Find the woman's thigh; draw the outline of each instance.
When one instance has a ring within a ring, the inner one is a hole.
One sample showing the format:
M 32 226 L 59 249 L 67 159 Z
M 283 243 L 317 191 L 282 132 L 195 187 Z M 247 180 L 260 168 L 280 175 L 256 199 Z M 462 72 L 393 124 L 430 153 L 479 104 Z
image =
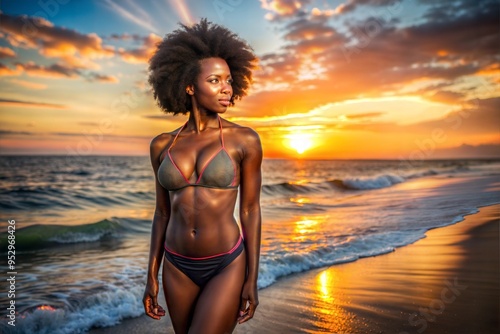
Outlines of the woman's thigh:
M 200 289 L 194 282 L 181 271 L 165 258 L 163 265 L 163 273 L 162 278 L 165 297 L 167 303 L 168 311 L 176 334 L 183 334 L 188 332 L 195 305 Z
M 235 260 L 222 271 L 208 282 L 201 293 L 198 299 L 189 333 L 196 334 L 200 333 L 207 334 L 212 334 L 231 333 L 236 325 L 240 304 L 242 287 L 245 279 L 246 271 L 246 256 L 244 250 Z

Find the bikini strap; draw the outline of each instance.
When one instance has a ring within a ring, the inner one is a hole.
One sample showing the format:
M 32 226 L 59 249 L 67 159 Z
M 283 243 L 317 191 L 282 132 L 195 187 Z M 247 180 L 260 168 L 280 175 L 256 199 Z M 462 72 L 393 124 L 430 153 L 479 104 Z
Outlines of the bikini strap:
M 218 115 L 218 119 L 220 132 L 221 144 L 222 148 L 226 149 L 225 148 L 225 144 L 224 143 L 222 123 L 220 115 Z M 169 152 L 174 145 L 179 135 L 186 126 L 189 120 L 184 123 L 184 124 L 177 133 L 174 138 L 168 150 Z
M 187 120 L 177 133 L 174 138 L 168 150 L 169 152 L 174 145 L 177 139 L 177 138 L 181 132 L 185 127 L 187 125 L 188 121 Z
M 222 123 L 220 115 L 218 115 L 218 118 L 220 131 L 221 145 L 223 149 L 225 149 L 224 138 L 223 139 Z

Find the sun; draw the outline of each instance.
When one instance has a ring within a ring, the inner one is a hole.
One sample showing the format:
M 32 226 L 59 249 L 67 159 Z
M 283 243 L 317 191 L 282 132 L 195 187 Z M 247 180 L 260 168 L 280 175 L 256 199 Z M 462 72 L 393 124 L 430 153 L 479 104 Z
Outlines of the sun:
M 288 145 L 292 148 L 297 151 L 298 154 L 301 154 L 312 147 L 313 143 L 313 142 L 310 135 L 301 133 L 297 133 L 295 134 L 291 134 L 287 136 L 288 140 Z

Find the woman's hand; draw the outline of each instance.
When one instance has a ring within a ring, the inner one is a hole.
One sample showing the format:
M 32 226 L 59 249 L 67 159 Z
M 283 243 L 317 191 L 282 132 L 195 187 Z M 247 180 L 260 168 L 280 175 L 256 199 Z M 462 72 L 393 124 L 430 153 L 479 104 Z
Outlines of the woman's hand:
M 148 316 L 154 319 L 159 320 L 165 315 L 165 311 L 157 302 L 158 289 L 159 285 L 158 284 L 158 280 L 154 280 L 150 281 L 148 279 L 143 297 L 143 301 L 145 312 Z
M 257 286 L 256 282 L 250 281 L 246 281 L 243 286 L 241 298 L 240 311 L 238 319 L 238 323 L 241 324 L 253 318 L 256 309 L 259 303 L 258 298 Z

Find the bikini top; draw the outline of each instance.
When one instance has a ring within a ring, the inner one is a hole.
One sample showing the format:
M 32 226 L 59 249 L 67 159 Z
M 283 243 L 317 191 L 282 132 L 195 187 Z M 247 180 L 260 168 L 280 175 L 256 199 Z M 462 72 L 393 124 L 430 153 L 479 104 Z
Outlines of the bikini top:
M 221 146 L 208 160 L 203 167 L 199 170 L 196 162 L 193 174 L 188 179 L 179 168 L 172 157 L 171 151 L 179 135 L 186 126 L 188 122 L 185 123 L 177 133 L 167 151 L 167 155 L 160 164 L 158 171 L 158 181 L 164 188 L 170 191 L 178 190 L 190 186 L 197 186 L 210 188 L 227 189 L 233 189 L 238 187 L 235 183 L 237 174 L 236 169 L 236 165 L 225 148 L 222 130 L 222 123 L 219 115 L 218 119 L 220 131 Z M 194 183 L 189 180 L 196 178 Z

